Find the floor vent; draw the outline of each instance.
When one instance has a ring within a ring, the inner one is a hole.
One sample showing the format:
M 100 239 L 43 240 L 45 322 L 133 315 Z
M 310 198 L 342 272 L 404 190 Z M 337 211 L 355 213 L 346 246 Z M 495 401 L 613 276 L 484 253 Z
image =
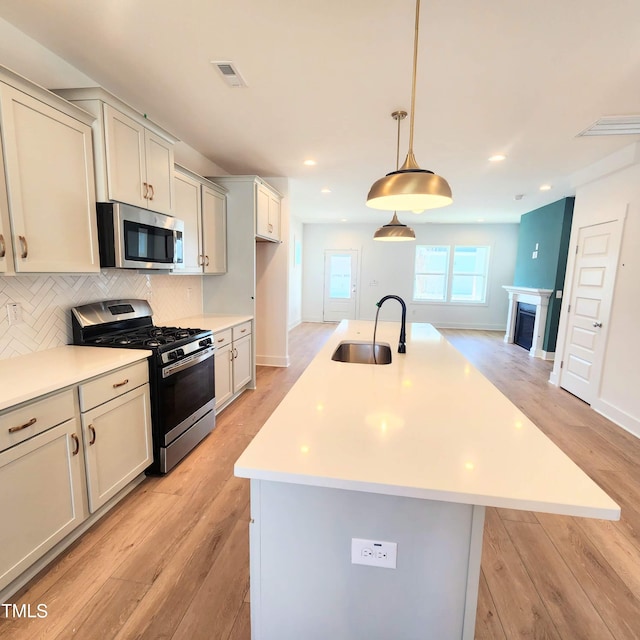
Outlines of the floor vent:
M 233 62 L 229 61 L 212 61 L 212 64 L 217 67 L 226 83 L 233 88 L 247 87 L 247 83 L 242 76 Z
M 625 135 L 633 135 L 640 134 L 640 115 L 630 115 L 626 116 L 606 116 L 601 118 L 584 130 L 577 134 L 577 136 Z

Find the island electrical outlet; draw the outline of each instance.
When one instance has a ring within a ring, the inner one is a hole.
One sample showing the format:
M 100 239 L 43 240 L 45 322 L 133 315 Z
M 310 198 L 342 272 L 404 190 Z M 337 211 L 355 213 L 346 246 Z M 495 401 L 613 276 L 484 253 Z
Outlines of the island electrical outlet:
M 366 539 L 352 538 L 351 553 L 351 558 L 352 564 L 359 564 L 387 568 L 396 568 L 397 548 L 397 543 L 392 542 Z

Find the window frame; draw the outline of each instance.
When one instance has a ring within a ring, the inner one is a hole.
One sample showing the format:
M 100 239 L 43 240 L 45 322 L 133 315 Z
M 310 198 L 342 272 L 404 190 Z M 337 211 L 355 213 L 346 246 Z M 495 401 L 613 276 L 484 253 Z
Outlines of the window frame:
M 415 247 L 413 274 L 412 299 L 413 304 L 456 306 L 471 306 L 476 307 L 489 305 L 489 278 L 491 270 L 491 260 L 493 249 L 492 244 L 420 244 Z M 454 264 L 456 248 L 483 248 L 487 250 L 487 257 L 484 275 L 485 282 L 484 297 L 483 301 L 459 300 L 451 300 L 454 275 L 483 275 L 478 273 L 454 273 Z M 445 296 L 444 300 L 428 300 L 416 298 L 416 277 L 419 275 L 441 275 L 436 273 L 426 272 L 418 272 L 416 268 L 416 260 L 419 247 L 431 247 L 447 249 L 448 253 L 448 261 L 447 270 L 445 274 Z

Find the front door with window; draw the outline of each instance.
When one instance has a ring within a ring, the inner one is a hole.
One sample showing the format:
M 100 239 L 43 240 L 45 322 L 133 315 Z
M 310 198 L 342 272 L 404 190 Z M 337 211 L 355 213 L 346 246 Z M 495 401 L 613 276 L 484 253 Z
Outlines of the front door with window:
M 325 254 L 325 262 L 323 320 L 327 322 L 339 321 L 345 319 L 356 319 L 356 293 L 358 252 L 354 250 L 338 251 L 329 249 Z

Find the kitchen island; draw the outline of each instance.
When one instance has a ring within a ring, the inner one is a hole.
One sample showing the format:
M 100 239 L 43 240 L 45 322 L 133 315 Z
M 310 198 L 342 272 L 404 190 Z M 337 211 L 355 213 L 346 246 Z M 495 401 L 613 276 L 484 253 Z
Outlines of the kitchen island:
M 371 340 L 373 322 L 344 321 L 335 332 L 236 463 L 235 475 L 251 479 L 251 593 L 252 637 L 259 640 L 331 638 L 335 640 L 406 638 L 473 639 L 485 506 L 491 506 L 606 519 L 619 519 L 620 508 L 581 470 L 429 324 L 408 325 L 406 354 L 397 354 L 399 323 L 379 323 L 377 340 L 390 344 L 394 356 L 389 366 L 333 362 L 330 357 L 341 340 Z M 352 539 L 366 539 L 365 553 L 368 557 L 373 542 L 397 543 L 396 569 L 362 565 L 362 549 L 352 550 Z

